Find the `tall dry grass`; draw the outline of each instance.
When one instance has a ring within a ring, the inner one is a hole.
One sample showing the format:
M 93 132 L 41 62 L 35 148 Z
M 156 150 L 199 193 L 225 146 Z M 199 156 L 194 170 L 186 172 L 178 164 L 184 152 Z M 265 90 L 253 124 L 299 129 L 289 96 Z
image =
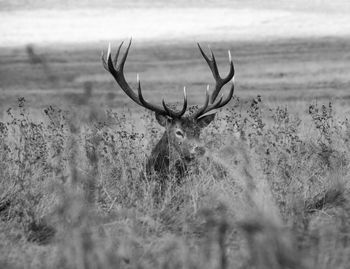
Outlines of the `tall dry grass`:
M 53 106 L 44 109 L 42 120 L 33 120 L 23 98 L 18 99 L 18 107 L 7 110 L 7 117 L 0 124 L 0 230 L 0 268 L 348 268 L 350 254 L 349 239 L 348 165 L 349 161 L 349 121 L 336 118 L 332 105 L 310 104 L 302 118 L 291 115 L 286 107 L 269 108 L 259 96 L 246 105 L 236 98 L 231 108 L 221 113 L 202 136 L 208 147 L 207 154 L 194 165 L 180 185 L 170 174 L 163 201 L 156 201 L 152 194 L 157 186 L 156 182 L 141 177 L 147 155 L 161 134 L 151 114 L 143 117 L 147 132 L 140 133 L 131 119 L 131 114 L 110 111 L 102 112 L 85 97 L 78 110 L 65 111 Z M 307 130 L 300 127 L 303 121 L 309 121 Z

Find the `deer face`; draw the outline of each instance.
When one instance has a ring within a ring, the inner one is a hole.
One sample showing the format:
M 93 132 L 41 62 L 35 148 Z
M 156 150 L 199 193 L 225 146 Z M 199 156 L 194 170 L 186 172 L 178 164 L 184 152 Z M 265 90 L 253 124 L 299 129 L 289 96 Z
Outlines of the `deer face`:
M 211 121 L 215 118 L 215 114 L 206 115 L 198 119 L 190 118 L 192 117 L 176 118 L 170 118 L 156 113 L 156 119 L 160 125 L 166 128 L 166 134 L 168 139 L 169 147 L 176 151 L 183 161 L 189 162 L 205 154 L 205 148 L 199 137 L 202 129 L 209 125 Z

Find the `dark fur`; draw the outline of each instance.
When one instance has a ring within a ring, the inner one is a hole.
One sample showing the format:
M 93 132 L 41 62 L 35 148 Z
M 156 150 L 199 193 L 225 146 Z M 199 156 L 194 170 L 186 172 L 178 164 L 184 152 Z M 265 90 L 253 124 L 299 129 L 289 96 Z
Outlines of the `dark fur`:
M 199 139 L 201 131 L 204 128 L 215 118 L 215 114 L 206 115 L 198 119 L 194 119 L 188 116 L 177 119 L 173 119 L 157 114 L 156 113 L 156 118 L 159 124 L 166 129 L 162 137 L 152 151 L 146 165 L 146 172 L 148 176 L 155 177 L 158 182 L 163 183 L 160 185 L 164 186 L 169 177 L 176 178 L 179 183 L 186 174 L 189 167 L 193 162 L 197 158 L 205 153 L 205 149 Z M 180 131 L 184 135 L 183 139 L 175 134 Z

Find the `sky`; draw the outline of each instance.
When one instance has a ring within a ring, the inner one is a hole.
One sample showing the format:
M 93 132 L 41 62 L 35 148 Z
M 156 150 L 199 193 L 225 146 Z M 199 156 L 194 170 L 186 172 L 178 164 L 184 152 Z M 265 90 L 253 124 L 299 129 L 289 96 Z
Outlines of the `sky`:
M 32 0 L 24 1 L 0 1 L 0 47 L 14 47 L 29 44 L 47 45 L 60 44 L 102 42 L 126 39 L 130 37 L 141 42 L 173 42 L 211 40 L 219 41 L 226 40 L 259 41 L 288 38 L 350 37 L 350 17 L 346 11 L 350 5 L 347 1 L 336 0 L 332 1 L 311 0 L 303 4 L 300 0 L 275 2 L 267 0 L 260 1 L 254 0 L 245 2 L 236 0 L 227 5 L 227 1 L 218 1 L 202 0 L 202 5 L 196 4 L 192 1 L 187 7 L 182 0 L 172 0 L 166 5 L 159 0 L 152 6 L 147 4 L 150 0 L 129 1 L 127 5 L 123 5 L 124 1 L 117 1 L 103 0 L 104 5 L 95 1 L 69 1 L 47 0 L 43 6 L 41 1 Z

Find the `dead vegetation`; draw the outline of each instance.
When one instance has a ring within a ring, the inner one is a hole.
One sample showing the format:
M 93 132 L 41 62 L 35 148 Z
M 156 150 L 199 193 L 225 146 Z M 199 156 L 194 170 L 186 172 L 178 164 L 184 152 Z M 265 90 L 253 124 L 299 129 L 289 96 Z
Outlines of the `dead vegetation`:
M 151 147 L 160 137 L 152 115 L 144 116 L 147 132 L 139 133 L 127 112 L 100 112 L 92 106 L 88 109 L 64 111 L 52 106 L 43 110 L 41 120 L 33 120 L 23 98 L 19 98 L 17 107 L 7 110 L 7 119 L 0 122 L 0 184 L 0 212 L 1 245 L 0 266 L 4 268 L 347 268 L 349 263 L 349 186 L 348 182 L 349 144 L 349 122 L 335 117 L 332 104 L 322 105 L 313 102 L 302 119 L 289 113 L 286 107 L 269 107 L 257 96 L 243 112 L 240 101 L 236 98 L 230 108 L 222 113 L 202 135 L 208 148 L 207 152 L 181 182 L 169 179 L 162 202 L 155 201 L 152 194 L 157 186 L 155 181 L 141 179 L 140 175 Z M 301 122 L 310 120 L 307 130 L 301 128 Z

